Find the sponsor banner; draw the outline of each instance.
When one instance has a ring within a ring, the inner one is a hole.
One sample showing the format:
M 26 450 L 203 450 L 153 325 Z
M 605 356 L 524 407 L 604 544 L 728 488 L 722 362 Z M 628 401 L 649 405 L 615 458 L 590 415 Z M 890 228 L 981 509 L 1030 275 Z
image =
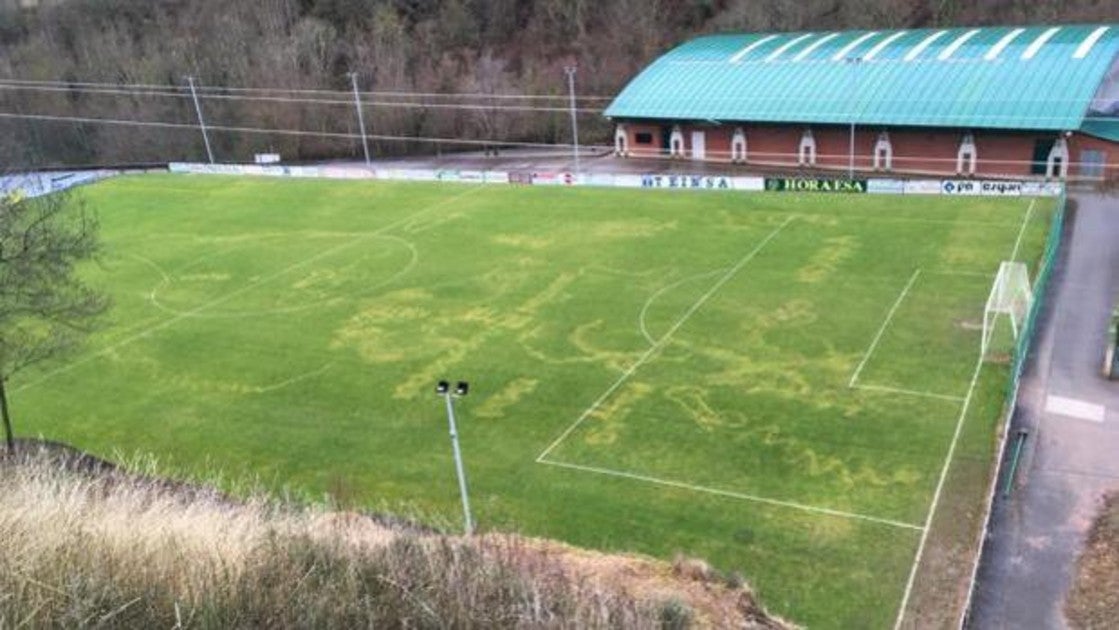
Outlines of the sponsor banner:
M 575 180 L 574 175 L 569 172 L 534 172 L 532 175 L 532 183 L 535 185 L 575 185 Z
M 374 171 L 364 168 L 332 167 L 323 167 L 320 171 L 322 177 L 330 179 L 368 179 L 376 177 Z
M 437 180 L 443 182 L 460 182 L 460 175 L 458 171 L 444 170 L 439 170 L 435 175 Z
M 488 184 L 503 184 L 510 183 L 510 173 L 503 171 L 484 171 L 484 181 Z
M 942 191 L 942 182 L 938 180 L 908 180 L 904 182 L 904 194 L 926 194 L 939 195 Z
M 855 179 L 856 180 L 840 179 L 806 178 L 766 178 L 765 183 L 765 189 L 769 191 L 782 192 L 817 192 L 840 193 L 867 193 L 867 180 Z
M 281 160 L 281 156 L 277 153 L 264 153 L 260 154 L 254 154 L 254 162 L 257 164 L 278 164 Z
M 948 195 L 997 196 L 1021 196 L 1023 184 L 1021 181 L 989 181 L 967 180 L 945 180 L 942 184 L 942 193 Z
M 747 191 L 763 191 L 765 188 L 765 182 L 764 178 L 758 177 L 731 177 L 732 188 L 736 190 Z
M 474 183 L 478 184 L 485 183 L 486 179 L 486 175 L 484 171 L 461 170 L 458 174 L 458 181 L 465 183 Z
M 644 186 L 644 176 L 640 175 L 626 174 L 622 174 L 613 176 L 613 186 L 617 187 L 632 188 L 639 188 Z
M 1021 196 L 1059 196 L 1063 191 L 1063 184 L 1056 182 L 1022 182 Z
M 889 179 L 869 179 L 867 182 L 867 187 L 866 191 L 871 194 L 903 194 L 907 183 L 901 180 Z
M 657 174 L 648 174 L 641 177 L 641 187 L 648 188 L 693 189 L 720 190 L 732 190 L 732 178 L 728 176 Z
M 612 187 L 617 185 L 615 176 L 611 174 L 591 173 L 592 174 L 585 175 L 581 183 L 588 186 L 607 187 Z M 638 178 L 638 185 L 640 185 L 640 179 Z
M 514 171 L 508 173 L 508 183 L 516 185 L 529 185 L 533 184 L 533 175 L 531 172 L 523 171 Z

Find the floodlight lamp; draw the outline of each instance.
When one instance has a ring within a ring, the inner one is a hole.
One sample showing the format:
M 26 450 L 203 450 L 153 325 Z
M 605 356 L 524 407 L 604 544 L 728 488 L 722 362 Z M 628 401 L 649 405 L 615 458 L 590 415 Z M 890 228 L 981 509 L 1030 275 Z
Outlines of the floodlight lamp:
M 438 382 L 435 392 L 439 395 L 446 395 L 450 388 L 450 384 L 446 380 L 442 380 Z
M 464 396 L 468 394 L 469 386 L 467 382 L 463 381 L 459 381 L 456 386 L 455 393 L 459 396 Z

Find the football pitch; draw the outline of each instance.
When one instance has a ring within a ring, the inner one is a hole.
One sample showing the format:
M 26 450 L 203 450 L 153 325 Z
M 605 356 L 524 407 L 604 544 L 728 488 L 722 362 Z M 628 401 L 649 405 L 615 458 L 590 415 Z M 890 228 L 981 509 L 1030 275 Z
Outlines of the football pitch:
M 106 256 L 89 277 L 115 298 L 109 321 L 80 354 L 17 377 L 12 388 L 17 431 L 67 442 L 101 455 L 150 453 L 173 469 L 253 478 L 360 507 L 409 511 L 457 527 L 460 509 L 443 404 L 432 389 L 439 379 L 470 381 L 471 393 L 456 404 L 475 517 L 483 528 L 551 537 L 598 549 L 699 556 L 748 578 L 771 610 L 814 627 L 891 627 L 909 589 L 953 589 L 934 574 L 977 534 L 937 536 L 938 514 L 953 523 L 977 519 L 992 463 L 997 419 L 1009 368 L 978 361 L 984 303 L 1001 260 L 1018 259 L 1036 267 L 1053 209 L 1053 200 L 694 192 L 149 176 L 114 179 L 79 192 L 100 214 Z

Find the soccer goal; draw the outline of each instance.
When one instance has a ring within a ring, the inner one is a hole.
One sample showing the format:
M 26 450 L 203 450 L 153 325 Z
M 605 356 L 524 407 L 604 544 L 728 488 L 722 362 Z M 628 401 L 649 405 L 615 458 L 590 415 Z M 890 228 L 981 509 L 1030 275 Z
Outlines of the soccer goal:
M 989 359 L 1010 354 L 1026 322 L 1033 299 L 1027 265 L 1020 262 L 1002 262 L 985 305 L 981 345 L 984 358 Z M 1009 331 L 1004 325 L 1002 331 L 996 334 L 1000 322 L 1005 319 L 1009 320 Z

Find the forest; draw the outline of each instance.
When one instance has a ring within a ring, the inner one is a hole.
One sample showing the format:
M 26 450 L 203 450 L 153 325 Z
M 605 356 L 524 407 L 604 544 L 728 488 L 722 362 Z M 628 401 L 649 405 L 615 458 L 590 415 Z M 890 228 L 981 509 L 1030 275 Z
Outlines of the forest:
M 205 158 L 187 78 L 195 80 L 217 161 L 243 161 L 260 152 L 278 152 L 291 161 L 359 157 L 362 151 L 351 89 L 357 84 L 374 154 L 379 156 L 481 149 L 480 143 L 571 143 L 565 66 L 577 66 L 575 88 L 583 143 L 602 144 L 609 139 L 609 125 L 600 114 L 613 94 L 658 54 L 695 35 L 719 32 L 822 30 L 1109 21 L 1115 18 L 1112 0 L 162 0 L 0 0 L 0 170 L 36 166 L 141 164 Z

